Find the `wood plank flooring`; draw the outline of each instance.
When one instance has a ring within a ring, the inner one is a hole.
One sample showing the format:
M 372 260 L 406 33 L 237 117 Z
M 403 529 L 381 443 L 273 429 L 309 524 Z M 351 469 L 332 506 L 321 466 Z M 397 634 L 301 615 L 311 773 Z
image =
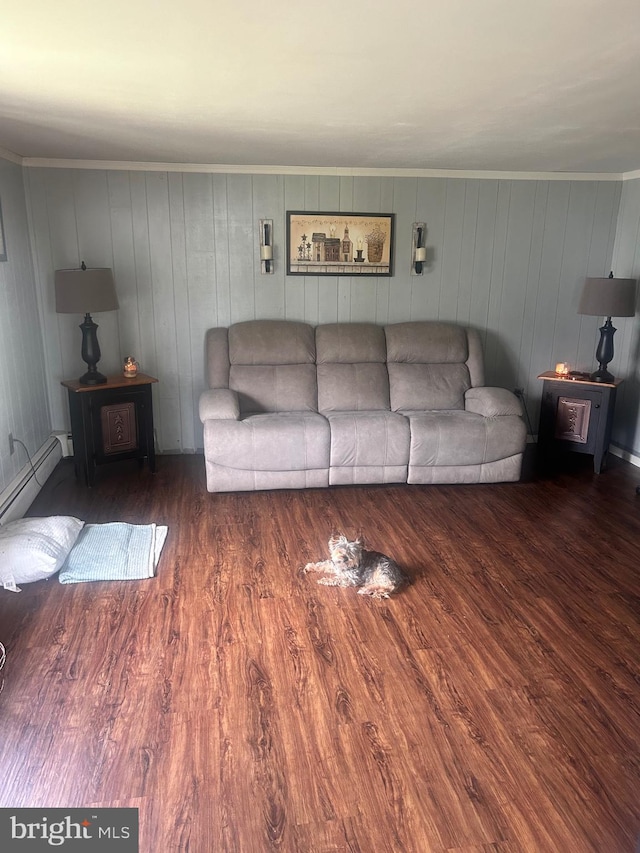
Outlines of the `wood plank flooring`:
M 205 492 L 203 459 L 197 456 L 164 456 L 154 476 L 130 462 L 99 469 L 93 490 L 76 483 L 68 460 L 59 464 L 29 514 L 72 514 L 89 521 L 158 522 L 170 527 L 157 578 L 145 581 L 67 585 L 52 580 L 24 586 L 20 595 L 0 590 L 0 637 L 8 651 L 0 710 L 0 806 L 135 806 L 140 812 L 140 850 L 144 853 L 327 853 L 337 851 L 356 853 L 634 853 L 640 829 L 640 777 L 638 643 L 640 636 L 640 470 L 616 459 L 597 477 L 583 456 L 551 476 L 532 476 L 519 484 L 437 487 L 389 486 L 217 495 Z M 323 559 L 331 532 L 364 533 L 373 548 L 390 553 L 411 575 L 413 584 L 388 601 L 369 600 L 348 589 L 324 587 L 298 569 L 308 561 Z

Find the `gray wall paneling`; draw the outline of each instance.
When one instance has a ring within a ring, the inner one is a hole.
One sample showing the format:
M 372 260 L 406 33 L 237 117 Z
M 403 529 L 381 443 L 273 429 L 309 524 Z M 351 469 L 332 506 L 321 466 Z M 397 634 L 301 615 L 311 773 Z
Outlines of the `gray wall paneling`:
M 183 177 L 183 201 L 184 215 L 186 292 L 183 312 L 185 341 L 181 358 L 188 359 L 191 384 L 187 406 L 193 422 L 190 429 L 184 427 L 183 450 L 194 450 L 202 445 L 202 429 L 198 415 L 198 399 L 194 389 L 205 386 L 204 363 L 204 342 L 206 330 L 210 327 L 209 318 L 218 316 L 218 283 L 216 271 L 214 205 L 212 179 L 202 180 L 203 176 L 186 173 Z
M 42 312 L 39 307 L 34 275 L 34 255 L 29 237 L 28 217 L 23 174 L 19 165 L 0 158 L 0 201 L 2 209 L 7 260 L 0 264 L 0 492 L 5 488 L 28 462 L 23 448 L 16 444 L 13 455 L 9 453 L 8 433 L 22 441 L 32 456 L 42 445 L 51 430 L 50 409 L 47 394 L 43 341 L 40 332 Z M 41 223 L 47 222 L 46 203 L 41 205 Z M 48 240 L 46 235 L 40 249 L 45 255 L 48 248 Z M 45 201 L 40 193 L 38 201 Z
M 614 372 L 626 377 L 619 390 L 612 439 L 622 447 L 636 456 L 640 455 L 640 297 L 639 291 L 635 318 L 618 318 L 613 322 L 616 327 Z M 640 179 L 624 182 L 623 187 L 613 255 L 612 268 L 616 276 L 640 279 Z
M 324 276 L 315 278 L 317 282 L 318 323 L 332 323 L 337 321 L 338 315 L 338 277 Z M 318 182 L 318 200 L 316 209 L 327 211 L 338 211 L 340 207 L 340 178 L 336 176 L 321 176 Z
M 360 322 L 376 322 L 376 282 L 383 279 L 355 276 L 350 278 L 350 314 L 353 321 Z M 379 213 L 386 212 L 381 210 L 380 178 L 354 177 L 353 185 L 352 209 L 357 212 L 366 212 Z
M 288 319 L 304 321 L 304 300 L 306 276 L 285 276 L 284 283 L 284 316 Z M 284 196 L 285 210 L 305 210 L 305 176 L 299 175 L 285 177 L 285 191 Z M 282 234 L 283 259 L 286 253 L 286 236 Z
M 151 324 L 151 329 L 156 341 L 156 377 L 162 377 L 162 381 L 153 391 L 160 412 L 155 424 L 160 450 L 180 450 L 181 422 L 179 410 L 179 380 L 177 358 L 177 337 L 173 273 L 171 221 L 168 174 L 152 171 L 146 175 L 146 188 L 149 225 L 149 251 L 152 288 L 152 314 L 144 319 L 145 324 Z
M 284 180 L 280 175 L 255 175 L 253 179 L 253 214 L 252 225 L 253 249 L 256 271 L 255 316 L 281 320 L 285 315 L 284 295 L 285 273 L 285 241 Z M 260 239 L 258 225 L 260 219 L 273 219 L 274 256 L 273 273 L 261 275 L 259 261 Z
M 197 401 L 204 384 L 204 333 L 208 327 L 259 317 L 304 320 L 313 324 L 340 321 L 397 322 L 412 319 L 452 320 L 478 328 L 484 343 L 488 384 L 524 387 L 531 420 L 536 428 L 541 385 L 536 375 L 566 360 L 580 369 L 593 369 L 599 320 L 576 315 L 576 299 L 584 275 L 606 275 L 615 251 L 617 275 L 638 266 L 637 238 L 640 220 L 640 181 L 626 182 L 621 203 L 622 183 L 399 177 L 213 174 L 29 169 L 28 189 L 49 368 L 48 381 L 54 427 L 67 425 L 66 403 L 57 390 L 61 379 L 80 374 L 78 319 L 52 315 L 53 269 L 85 261 L 114 266 L 122 309 L 99 319 L 103 364 L 119 371 L 123 356 L 134 354 L 144 370 L 160 378 L 153 397 L 159 446 L 162 451 L 188 451 L 202 447 L 202 432 L 197 415 Z M 308 209 L 396 213 L 395 272 L 393 278 L 286 276 L 285 212 Z M 616 342 L 616 367 L 621 374 L 637 372 L 638 335 L 635 321 L 619 321 Z M 625 388 L 619 439 L 640 454 L 636 392 L 630 380 Z M 412 222 L 427 222 L 428 263 L 422 276 L 409 275 Z M 258 219 L 274 219 L 275 274 L 260 275 Z

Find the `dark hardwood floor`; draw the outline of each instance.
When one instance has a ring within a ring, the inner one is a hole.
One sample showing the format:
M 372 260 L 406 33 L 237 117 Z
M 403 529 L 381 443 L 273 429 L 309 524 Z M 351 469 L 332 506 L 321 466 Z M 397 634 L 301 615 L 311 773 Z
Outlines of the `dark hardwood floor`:
M 640 636 L 640 471 L 614 457 L 603 474 L 594 476 L 588 458 L 576 456 L 554 475 L 529 476 L 522 483 L 480 486 L 374 487 L 220 495 L 207 494 L 201 456 L 163 456 L 154 475 L 130 462 L 99 469 L 93 490 L 76 483 L 68 460 L 59 464 L 29 514 L 72 514 L 89 521 L 156 522 L 170 526 L 157 577 L 146 581 L 60 585 L 56 579 L 25 586 L 19 595 L 0 590 L 0 637 L 8 651 L 0 710 L 0 806 L 135 806 L 139 812 L 141 852 L 239 853 L 359 851 L 363 853 L 499 853 L 634 853 L 640 827 L 640 777 L 638 643 Z M 298 570 L 306 561 L 324 559 L 327 539 L 334 530 L 364 534 L 373 548 L 387 552 L 408 570 L 414 582 L 389 601 L 369 600 L 348 589 L 324 587 Z

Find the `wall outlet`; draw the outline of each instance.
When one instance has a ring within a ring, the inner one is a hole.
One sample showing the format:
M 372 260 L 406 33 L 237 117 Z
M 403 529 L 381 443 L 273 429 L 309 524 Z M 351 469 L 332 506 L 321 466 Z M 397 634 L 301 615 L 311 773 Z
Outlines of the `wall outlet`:
M 12 433 L 9 433 L 8 439 L 9 441 L 9 451 L 10 455 L 13 455 L 15 449 L 14 445 L 14 441 Z

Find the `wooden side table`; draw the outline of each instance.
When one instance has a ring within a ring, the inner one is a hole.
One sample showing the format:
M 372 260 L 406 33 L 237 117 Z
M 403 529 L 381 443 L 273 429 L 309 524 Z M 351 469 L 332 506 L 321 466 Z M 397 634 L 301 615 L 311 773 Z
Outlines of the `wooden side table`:
M 77 380 L 66 380 L 61 383 L 68 391 L 76 477 L 84 479 L 87 486 L 93 486 L 96 465 L 130 458 L 147 459 L 151 471 L 155 473 L 155 453 L 151 387 L 158 379 L 140 373 L 136 377 L 110 376 L 105 384 L 91 386 L 83 385 Z
M 600 473 L 609 446 L 617 388 L 623 380 L 616 380 L 611 383 L 594 382 L 588 379 L 576 379 L 564 378 L 552 371 L 547 371 L 536 377 L 544 382 L 541 406 L 538 439 L 539 448 L 544 458 L 559 452 L 571 451 L 594 455 L 594 472 Z

